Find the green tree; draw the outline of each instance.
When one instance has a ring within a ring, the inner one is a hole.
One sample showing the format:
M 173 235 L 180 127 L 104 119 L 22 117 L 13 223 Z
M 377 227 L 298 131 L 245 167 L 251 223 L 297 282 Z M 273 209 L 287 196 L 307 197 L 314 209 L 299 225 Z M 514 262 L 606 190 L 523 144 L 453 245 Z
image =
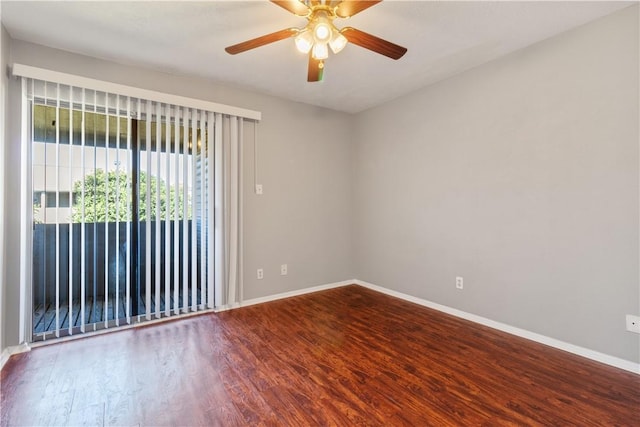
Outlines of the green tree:
M 131 177 L 125 172 L 111 171 L 107 172 L 98 168 L 95 173 L 87 175 L 82 179 L 75 182 L 73 187 L 74 197 L 72 209 L 72 222 L 117 222 L 130 221 L 132 217 L 130 204 L 131 192 Z M 147 179 L 150 179 L 150 220 L 156 220 L 157 190 L 158 177 L 149 176 L 144 172 L 140 172 L 139 185 L 140 189 L 139 210 L 139 221 L 147 221 L 146 191 Z M 175 219 L 175 202 L 177 197 L 178 205 L 178 219 L 183 219 L 184 211 L 183 212 L 184 203 L 182 187 L 177 192 L 175 187 L 171 186 L 168 195 L 165 181 L 160 179 L 160 220 L 166 219 L 166 207 L 169 202 L 169 219 Z M 190 207 L 186 216 L 191 217 Z M 83 199 L 84 201 L 84 217 L 83 214 Z M 84 199 L 83 196 L 83 183 L 84 185 Z

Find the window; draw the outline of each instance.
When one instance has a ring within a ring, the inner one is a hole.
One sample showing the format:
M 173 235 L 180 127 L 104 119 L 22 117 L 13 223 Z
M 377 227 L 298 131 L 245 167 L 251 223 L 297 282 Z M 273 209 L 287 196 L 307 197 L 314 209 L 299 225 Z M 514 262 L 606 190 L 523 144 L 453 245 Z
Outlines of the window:
M 213 113 L 73 88 L 62 88 L 56 84 L 33 82 L 32 115 L 33 136 L 32 151 L 34 229 L 33 234 L 33 334 L 41 338 L 48 334 L 114 326 L 142 318 L 158 318 L 213 307 L 207 295 L 213 292 L 207 281 L 207 257 L 212 255 L 206 234 L 214 230 L 206 225 L 209 218 L 207 198 L 212 197 L 207 173 L 210 142 L 208 120 L 214 120 Z
M 235 304 L 242 298 L 242 253 L 241 166 L 244 119 L 259 120 L 260 113 L 252 111 L 14 64 L 12 74 L 22 77 L 22 102 L 21 229 L 21 335 L 26 342 L 90 331 Z

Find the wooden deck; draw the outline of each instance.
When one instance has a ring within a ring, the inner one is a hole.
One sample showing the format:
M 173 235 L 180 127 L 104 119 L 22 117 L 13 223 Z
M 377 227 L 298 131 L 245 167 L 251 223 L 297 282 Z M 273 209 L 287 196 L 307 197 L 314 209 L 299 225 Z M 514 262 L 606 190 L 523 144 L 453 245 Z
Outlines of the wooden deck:
M 131 311 L 131 298 L 127 299 L 124 293 L 116 297 L 116 295 L 110 295 L 105 303 L 104 296 L 95 300 L 86 298 L 84 307 L 85 313 L 84 321 L 86 326 L 106 321 L 112 321 L 116 319 L 116 305 L 118 309 L 117 318 L 126 319 L 127 302 Z M 54 303 L 40 304 L 36 305 L 33 314 L 33 331 L 34 335 L 55 331 L 56 327 L 56 304 Z M 69 301 L 60 301 L 59 314 L 60 329 L 68 329 L 70 321 L 72 327 L 80 327 L 82 323 L 81 308 L 81 299 L 75 299 L 72 304 L 70 316 L 69 311 Z M 144 294 L 139 297 L 138 314 L 142 315 L 146 314 L 146 298 Z M 165 311 L 165 295 L 161 293 L 160 308 L 161 313 Z M 156 308 L 155 298 L 152 294 L 150 312 L 155 314 Z M 169 307 L 174 308 L 174 298 L 171 294 Z M 180 295 L 178 306 L 183 307 L 182 297 Z M 200 293 L 198 288 L 197 302 L 201 302 Z M 191 291 L 186 302 L 191 303 Z
M 357 286 L 348 286 L 266 303 L 44 346 L 11 357 L 0 373 L 0 426 L 45 425 L 321 426 L 503 426 L 640 426 L 640 376 Z

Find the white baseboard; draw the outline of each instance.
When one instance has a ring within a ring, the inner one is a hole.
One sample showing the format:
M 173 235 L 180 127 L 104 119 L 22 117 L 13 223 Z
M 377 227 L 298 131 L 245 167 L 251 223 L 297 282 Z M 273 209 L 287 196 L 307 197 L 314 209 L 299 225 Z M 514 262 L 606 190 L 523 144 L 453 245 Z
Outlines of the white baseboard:
M 550 346 L 565 351 L 602 363 L 634 373 L 640 375 L 640 364 L 565 342 L 536 333 L 512 326 L 446 306 L 389 289 L 363 281 L 356 279 L 350 282 L 367 288 L 376 291 L 424 306 L 495 329 L 517 336 Z
M 31 350 L 30 346 L 26 344 L 15 346 L 11 346 L 4 349 L 0 355 L 0 371 L 12 355 L 30 351 Z
M 237 307 L 244 307 L 253 305 L 301 295 L 335 288 L 353 284 L 357 284 L 355 280 L 345 280 L 347 281 L 336 282 L 328 284 L 315 286 L 307 288 L 286 292 L 263 297 L 246 300 L 237 305 Z

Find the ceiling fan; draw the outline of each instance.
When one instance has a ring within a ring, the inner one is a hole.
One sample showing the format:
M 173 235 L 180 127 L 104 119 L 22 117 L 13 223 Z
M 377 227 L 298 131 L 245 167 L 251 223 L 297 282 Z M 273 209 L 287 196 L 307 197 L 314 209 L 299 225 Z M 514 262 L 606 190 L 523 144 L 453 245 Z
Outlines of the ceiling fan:
M 275 4 L 298 16 L 306 18 L 308 22 L 304 28 L 288 28 L 227 47 L 225 51 L 233 55 L 291 37 L 295 37 L 295 44 L 298 50 L 309 55 L 307 81 L 312 82 L 322 81 L 325 62 L 329 55 L 329 47 L 335 55 L 342 50 L 349 42 L 396 60 L 401 58 L 408 49 L 351 27 L 345 27 L 339 30 L 332 22 L 337 18 L 348 18 L 382 1 L 382 0 L 289 0 L 280 1 L 270 0 Z

